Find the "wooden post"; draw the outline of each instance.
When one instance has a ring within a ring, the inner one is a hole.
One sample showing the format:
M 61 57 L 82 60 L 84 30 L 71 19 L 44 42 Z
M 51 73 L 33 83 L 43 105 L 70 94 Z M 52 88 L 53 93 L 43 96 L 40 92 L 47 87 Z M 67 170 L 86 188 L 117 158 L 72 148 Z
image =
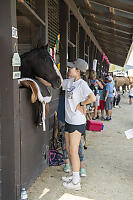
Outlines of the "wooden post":
M 13 77 L 12 59 L 15 43 L 17 44 L 17 39 L 12 37 L 12 27 L 16 27 L 16 0 L 7 0 L 5 1 L 0 1 L 0 40 L 0 55 L 1 59 L 0 66 L 1 71 L 0 76 L 0 111 L 1 115 L 0 124 L 0 129 L 1 145 L 0 149 L 1 159 L 1 163 L 2 169 L 0 178 L 2 183 L 1 188 L 1 199 L 4 200 L 8 199 L 13 200 L 17 200 L 17 194 L 16 187 L 20 182 L 20 172 L 19 174 L 20 166 L 20 154 L 19 121 L 19 114 L 18 97 L 19 93 L 18 91 L 17 80 L 13 80 L 12 75 Z

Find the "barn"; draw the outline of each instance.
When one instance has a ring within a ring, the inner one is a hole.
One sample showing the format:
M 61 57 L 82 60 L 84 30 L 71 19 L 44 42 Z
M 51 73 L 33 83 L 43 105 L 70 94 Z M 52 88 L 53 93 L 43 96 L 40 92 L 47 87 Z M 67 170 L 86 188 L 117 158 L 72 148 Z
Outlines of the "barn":
M 19 67 L 12 64 L 12 59 L 15 53 L 22 54 L 42 44 L 49 44 L 49 51 L 54 58 L 59 69 L 63 77 L 65 77 L 67 60 L 71 61 L 79 57 L 85 59 L 88 63 L 91 71 L 94 59 L 98 59 L 97 74 L 109 71 L 109 61 L 115 64 L 123 65 L 129 55 L 132 39 L 133 9 L 132 3 L 121 0 L 113 0 L 109 2 L 104 0 L 100 1 L 96 0 L 85 0 L 83 1 L 77 0 L 8 0 L 6 1 L 0 1 L 0 42 L 1 46 L 0 51 L 1 68 L 0 79 L 0 131 L 0 199 L 5 200 L 12 200 L 19 199 L 22 186 L 28 188 L 46 166 L 48 168 L 48 152 L 53 135 L 54 125 L 54 111 L 57 110 L 59 95 L 59 90 L 52 89 L 52 99 L 50 103 L 50 111 L 46 121 L 46 130 L 44 133 L 41 127 L 37 127 L 33 124 L 32 117 L 32 105 L 30 101 L 30 91 L 25 88 L 19 88 L 18 83 L 18 79 L 20 78 Z

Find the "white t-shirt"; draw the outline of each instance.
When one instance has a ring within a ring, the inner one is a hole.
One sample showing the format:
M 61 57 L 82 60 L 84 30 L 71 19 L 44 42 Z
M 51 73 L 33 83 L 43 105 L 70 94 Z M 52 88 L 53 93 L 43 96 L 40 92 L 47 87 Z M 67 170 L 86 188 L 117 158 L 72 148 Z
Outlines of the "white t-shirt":
M 132 96 L 133 96 L 133 88 L 131 88 L 129 92 L 129 95 Z
M 85 80 L 80 79 L 74 82 L 74 78 L 70 79 L 65 79 L 63 84 L 63 88 L 65 91 L 65 121 L 70 124 L 77 125 L 85 124 L 86 123 L 86 119 L 85 115 L 80 112 L 79 110 L 75 111 L 76 110 L 76 106 L 81 102 L 86 100 L 89 94 L 93 92 L 92 91 L 89 87 L 87 83 L 87 82 L 83 81 Z

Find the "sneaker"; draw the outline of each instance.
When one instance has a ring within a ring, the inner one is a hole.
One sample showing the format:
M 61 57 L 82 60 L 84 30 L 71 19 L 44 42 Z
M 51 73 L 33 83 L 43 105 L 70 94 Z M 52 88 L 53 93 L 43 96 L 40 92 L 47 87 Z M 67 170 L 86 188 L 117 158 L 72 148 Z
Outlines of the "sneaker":
M 101 117 L 101 120 L 104 121 L 106 119 L 103 117 Z
M 119 108 L 118 104 L 117 106 L 116 104 L 115 108 Z
M 67 177 L 62 177 L 62 181 L 69 183 L 71 180 L 72 182 L 73 176 L 69 176 Z
M 66 164 L 64 168 L 64 172 L 69 173 L 71 170 L 70 165 L 68 164 Z
M 105 121 L 106 120 L 107 121 L 111 120 L 111 117 L 106 117 Z
M 68 183 L 66 182 L 64 182 L 63 185 L 66 189 L 76 190 L 80 190 L 81 188 L 80 182 L 76 184 L 75 185 L 72 181 Z
M 82 177 L 86 177 L 87 175 L 86 174 L 86 170 L 84 168 L 80 168 L 80 176 Z
M 96 120 L 96 118 L 92 118 L 92 120 Z

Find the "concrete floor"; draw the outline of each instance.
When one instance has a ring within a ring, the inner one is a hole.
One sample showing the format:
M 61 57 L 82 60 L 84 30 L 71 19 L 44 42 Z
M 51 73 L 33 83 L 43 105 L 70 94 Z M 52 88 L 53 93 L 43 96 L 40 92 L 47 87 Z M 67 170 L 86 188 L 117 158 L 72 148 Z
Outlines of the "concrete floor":
M 87 173 L 87 177 L 81 179 L 82 189 L 79 191 L 72 191 L 64 189 L 62 185 L 61 177 L 64 176 L 63 166 L 55 167 L 49 167 L 43 171 L 41 175 L 35 182 L 31 187 L 28 192 L 29 200 L 133 200 L 133 139 L 128 140 L 125 135 L 124 131 L 133 128 L 133 105 L 128 105 L 128 94 L 124 96 L 123 95 L 120 104 L 122 108 L 114 108 L 113 110 L 112 121 L 104 121 L 104 129 L 101 133 L 97 132 L 92 132 L 88 131 L 87 134 L 88 148 L 85 152 L 85 165 Z

